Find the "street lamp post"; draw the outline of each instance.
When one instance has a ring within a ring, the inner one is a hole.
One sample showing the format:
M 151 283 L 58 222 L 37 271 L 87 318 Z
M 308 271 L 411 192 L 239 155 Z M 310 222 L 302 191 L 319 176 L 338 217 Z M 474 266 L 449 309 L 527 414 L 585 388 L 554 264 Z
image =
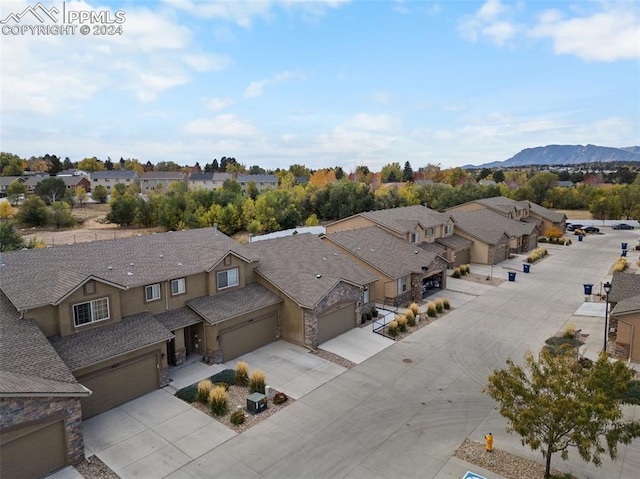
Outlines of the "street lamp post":
M 604 341 L 603 350 L 606 354 L 607 349 L 608 329 L 608 307 L 609 299 L 608 301 L 610 291 L 612 286 L 610 282 L 606 282 L 603 287 L 605 291 L 605 316 L 604 337 Z

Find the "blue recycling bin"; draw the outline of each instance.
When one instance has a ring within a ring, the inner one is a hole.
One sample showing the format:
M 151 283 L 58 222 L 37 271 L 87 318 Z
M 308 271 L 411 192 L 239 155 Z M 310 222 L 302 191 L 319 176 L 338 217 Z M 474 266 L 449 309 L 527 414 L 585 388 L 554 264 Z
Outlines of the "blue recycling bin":
M 624 243 L 621 243 L 621 249 L 623 250 L 627 250 L 628 244 L 626 242 L 622 242 Z
M 627 250 L 623 250 L 621 253 L 621 257 L 626 257 L 627 255 Z
M 529 273 L 530 271 L 530 266 L 532 265 L 528 264 L 523 264 L 523 272 L 525 273 Z
M 578 235 L 578 241 L 581 242 L 583 241 L 583 235 Z
M 591 295 L 592 293 L 593 284 L 583 284 L 584 292 L 585 295 Z
M 508 280 L 512 282 L 515 281 L 516 276 L 516 272 L 508 272 Z

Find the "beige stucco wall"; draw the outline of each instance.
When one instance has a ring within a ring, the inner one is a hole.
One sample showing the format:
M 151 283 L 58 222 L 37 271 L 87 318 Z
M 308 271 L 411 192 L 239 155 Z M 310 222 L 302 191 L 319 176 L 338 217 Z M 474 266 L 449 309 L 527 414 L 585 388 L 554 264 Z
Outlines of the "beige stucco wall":
M 331 224 L 326 226 L 326 233 L 329 234 L 336 232 L 357 229 L 363 228 L 375 225 L 375 223 L 368 219 L 361 216 L 354 216 Z
M 489 264 L 489 253 L 490 247 L 488 244 L 484 243 L 462 231 L 457 228 L 456 233 L 460 236 L 466 238 L 472 241 L 470 249 L 470 258 L 471 262 L 476 263 L 485 264 Z
M 63 336 L 100 327 L 120 321 L 121 317 L 121 304 L 120 289 L 97 281 L 93 281 L 96 291 L 92 294 L 85 294 L 85 287 L 80 287 L 58 306 L 60 334 Z M 74 325 L 73 314 L 73 305 L 105 297 L 109 299 L 110 319 L 77 327 Z
M 27 311 L 24 315 L 25 319 L 33 319 L 46 337 L 50 336 L 59 335 L 60 331 L 58 315 L 58 307 L 48 305 L 43 307 Z
M 212 271 L 208 273 L 207 279 L 208 295 L 212 296 L 218 293 L 217 284 L 217 273 L 223 271 L 235 268 L 238 268 L 238 286 L 223 289 L 222 291 L 229 291 L 236 288 L 241 288 L 245 286 L 247 282 L 247 269 L 253 269 L 253 264 L 248 264 L 243 260 L 230 253 L 226 258 L 230 258 L 230 264 L 225 265 L 225 260 L 221 261 Z
M 629 345 L 630 349 L 630 356 L 632 361 L 636 362 L 640 362 L 640 311 L 639 313 L 620 315 L 618 316 L 617 337 L 617 342 L 623 344 Z
M 262 277 L 258 276 L 258 282 L 263 286 L 272 292 L 283 298 L 283 302 L 279 306 L 279 318 L 278 316 L 281 337 L 291 342 L 302 345 L 304 344 L 304 316 L 302 308 L 295 302 Z

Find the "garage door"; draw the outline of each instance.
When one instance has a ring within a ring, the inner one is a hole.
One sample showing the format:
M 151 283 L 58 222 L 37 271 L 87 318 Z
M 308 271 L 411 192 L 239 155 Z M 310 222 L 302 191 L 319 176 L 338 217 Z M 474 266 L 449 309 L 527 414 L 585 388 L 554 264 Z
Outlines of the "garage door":
M 538 235 L 530 235 L 528 241 L 528 251 L 530 251 L 536 248 L 537 246 Z
M 496 264 L 507 259 L 507 249 L 506 245 L 500 245 L 495 248 L 494 264 Z
M 457 267 L 464 264 L 468 264 L 471 262 L 470 259 L 470 249 L 464 249 L 466 250 L 458 251 L 456 253 L 454 265 L 456 267 Z
M 222 353 L 222 361 L 225 362 L 264 346 L 276 340 L 277 329 L 276 322 L 276 314 L 262 318 L 249 320 L 242 324 L 220 331 L 220 346 Z
M 319 317 L 318 322 L 318 344 L 325 342 L 337 336 L 346 332 L 355 327 L 356 323 L 355 312 L 355 303 L 349 303 L 340 305 L 339 309 Z
M 123 363 L 116 364 L 109 368 L 90 375 L 78 378 L 79 382 L 92 391 L 92 395 L 81 400 L 83 420 L 117 406 L 158 388 L 159 382 L 158 355 L 138 357 Z
M 65 466 L 67 461 L 67 443 L 63 419 L 45 422 L 23 426 L 8 432 L 3 432 L 0 436 L 0 470 L 4 478 L 38 478 Z

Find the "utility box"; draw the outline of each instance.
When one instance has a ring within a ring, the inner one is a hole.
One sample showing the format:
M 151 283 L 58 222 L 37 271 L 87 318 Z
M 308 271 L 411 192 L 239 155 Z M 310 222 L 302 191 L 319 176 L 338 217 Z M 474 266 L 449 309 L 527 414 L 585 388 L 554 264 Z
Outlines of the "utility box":
M 255 392 L 248 396 L 247 397 L 247 409 L 250 413 L 255 414 L 259 413 L 263 411 L 267 408 L 267 398 L 265 395 L 258 392 Z

